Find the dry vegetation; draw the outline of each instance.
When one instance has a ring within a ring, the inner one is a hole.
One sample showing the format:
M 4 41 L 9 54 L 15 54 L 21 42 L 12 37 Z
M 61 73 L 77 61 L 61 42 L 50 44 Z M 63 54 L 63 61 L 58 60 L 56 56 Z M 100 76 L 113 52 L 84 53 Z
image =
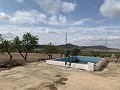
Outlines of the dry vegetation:
M 90 72 L 78 69 L 62 67 L 60 66 L 49 65 L 42 61 L 38 62 L 37 62 L 26 64 L 28 65 L 16 67 L 9 70 L 4 70 L 0 71 L 0 90 L 120 90 L 120 63 L 108 62 L 106 64 L 100 71 Z M 29 54 L 30 58 L 35 59 L 41 58 L 42 56 L 40 58 L 40 54 Z M 15 53 L 12 54 L 16 56 L 17 57 L 13 59 L 17 59 L 19 57 L 19 60 L 22 59 Z M 4 57 L 5 53 L 3 56 L 1 54 L 0 58 L 4 59 L 8 57 Z M 112 60 L 111 58 L 111 60 L 109 59 L 111 62 Z
M 37 61 L 43 59 L 48 59 L 48 55 L 46 54 L 32 53 L 28 53 L 28 61 Z M 0 54 L 0 62 L 4 61 L 9 60 L 9 55 L 6 53 L 2 54 Z M 19 53 L 11 53 L 13 57 L 13 60 L 24 60 Z M 59 58 L 61 56 L 58 54 L 53 54 L 53 58 Z

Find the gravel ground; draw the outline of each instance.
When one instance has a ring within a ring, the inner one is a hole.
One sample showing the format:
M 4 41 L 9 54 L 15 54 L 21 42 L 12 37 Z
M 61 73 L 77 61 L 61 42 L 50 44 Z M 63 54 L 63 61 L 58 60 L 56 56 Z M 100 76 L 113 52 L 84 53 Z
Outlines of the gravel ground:
M 105 67 L 100 71 L 90 72 L 78 69 L 62 67 L 61 66 L 49 65 L 44 62 L 33 62 L 35 63 L 30 63 L 24 66 L 21 66 L 13 68 L 8 70 L 4 70 L 0 71 L 0 90 L 120 90 L 120 63 L 115 63 L 111 62 Z

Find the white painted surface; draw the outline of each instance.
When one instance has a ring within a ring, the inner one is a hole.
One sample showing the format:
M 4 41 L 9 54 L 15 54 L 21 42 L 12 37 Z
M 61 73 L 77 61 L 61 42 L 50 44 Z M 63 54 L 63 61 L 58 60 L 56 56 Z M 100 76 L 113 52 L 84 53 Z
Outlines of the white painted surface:
M 65 66 L 65 62 L 59 61 L 50 60 L 46 60 L 46 63 L 49 64 L 58 65 L 63 66 L 76 68 L 83 69 L 89 71 L 94 71 L 94 67 L 93 63 L 83 64 L 77 63 L 73 63 L 72 62 L 70 67 L 69 65 L 70 63 L 68 61 L 66 65 Z
M 90 71 L 94 71 L 94 63 L 92 63 L 88 62 L 87 65 L 88 66 L 87 70 Z

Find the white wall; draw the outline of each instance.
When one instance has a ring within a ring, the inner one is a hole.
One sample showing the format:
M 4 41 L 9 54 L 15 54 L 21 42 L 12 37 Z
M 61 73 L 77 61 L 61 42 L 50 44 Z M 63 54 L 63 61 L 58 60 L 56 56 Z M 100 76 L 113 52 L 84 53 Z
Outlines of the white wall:
M 69 66 L 69 62 L 68 61 L 66 67 L 72 67 L 82 69 L 89 71 L 94 71 L 94 63 L 83 64 L 77 63 L 71 63 L 71 66 Z M 56 65 L 65 66 L 65 62 L 59 61 L 50 60 L 46 60 L 47 65 L 48 64 L 51 64 Z

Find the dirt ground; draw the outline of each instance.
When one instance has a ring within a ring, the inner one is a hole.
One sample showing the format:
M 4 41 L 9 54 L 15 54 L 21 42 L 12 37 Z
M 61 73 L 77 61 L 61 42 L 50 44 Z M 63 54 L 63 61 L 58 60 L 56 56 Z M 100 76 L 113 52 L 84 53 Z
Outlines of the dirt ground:
M 28 61 L 37 61 L 41 59 L 48 59 L 48 55 L 46 54 L 32 53 L 28 53 L 28 58 L 27 56 Z M 9 59 L 9 55 L 6 53 L 2 54 L 0 54 L 0 63 L 6 61 L 10 60 Z M 11 55 L 14 57 L 11 59 L 16 60 L 24 60 L 19 53 L 13 53 L 15 52 L 11 53 Z M 60 58 L 60 54 L 53 54 L 53 58 Z M 24 52 L 23 55 L 25 54 Z
M 0 90 L 120 90 L 120 63 L 116 63 L 112 62 L 105 64 L 108 66 L 104 66 L 100 71 L 91 72 L 78 69 L 64 67 L 52 65 L 49 65 L 42 61 L 38 62 L 37 62 L 26 64 L 28 65 L 16 67 L 9 70 L 4 70 L 0 71 Z

